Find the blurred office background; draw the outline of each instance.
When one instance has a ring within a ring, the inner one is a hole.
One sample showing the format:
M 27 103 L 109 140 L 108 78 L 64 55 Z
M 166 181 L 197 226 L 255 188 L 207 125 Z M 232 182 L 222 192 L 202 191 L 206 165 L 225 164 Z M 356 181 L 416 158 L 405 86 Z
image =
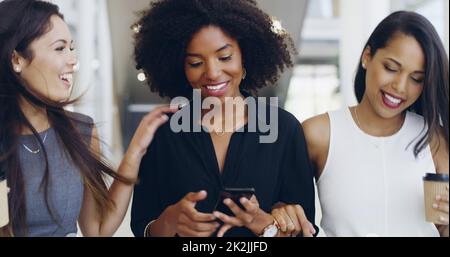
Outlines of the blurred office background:
M 282 26 L 292 34 L 299 52 L 294 69 L 285 73 L 278 84 L 261 92 L 262 96 L 278 96 L 282 106 L 292 113 L 301 121 L 318 114 L 356 104 L 356 100 L 353 91 L 353 78 L 363 46 L 369 35 L 379 22 L 392 11 L 401 10 L 410 10 L 419 12 L 432 21 L 445 43 L 448 53 L 449 23 L 449 0 L 259 0 L 260 6 L 266 11 L 280 21 Z M 145 76 L 135 69 L 133 58 L 133 24 L 137 19 L 137 13 L 150 5 L 150 0 L 53 0 L 61 9 L 72 31 L 79 59 L 79 71 L 77 75 L 75 95 L 86 92 L 82 101 L 71 108 L 75 110 L 92 116 L 97 123 L 103 142 L 103 151 L 114 164 L 118 164 L 141 117 L 156 105 L 166 102 L 151 93 L 145 83 Z M 129 213 L 116 236 L 133 236 L 129 227 Z M 316 224 L 320 224 L 320 205 L 318 203 Z

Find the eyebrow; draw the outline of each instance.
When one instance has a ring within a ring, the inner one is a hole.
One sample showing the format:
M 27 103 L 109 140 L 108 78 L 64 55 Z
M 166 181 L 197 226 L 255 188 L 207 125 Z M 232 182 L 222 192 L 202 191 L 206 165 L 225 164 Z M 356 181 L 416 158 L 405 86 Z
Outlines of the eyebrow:
M 230 44 L 226 44 L 226 45 L 222 47 L 215 51 L 215 53 L 221 52 L 222 51 L 228 48 L 232 48 L 234 47 Z M 187 56 L 190 57 L 202 57 L 202 55 L 201 54 L 191 53 L 187 53 Z
M 69 43 L 67 42 L 69 41 L 62 39 L 58 39 L 60 40 L 57 40 L 50 44 L 50 46 L 51 46 L 59 42 L 61 42 L 65 44 Z M 73 39 L 70 43 L 72 44 L 74 42 Z
M 397 64 L 398 66 L 402 67 L 402 64 L 394 59 L 392 58 L 387 58 L 387 60 L 389 60 Z M 424 74 L 426 73 L 423 71 L 416 71 L 413 73 Z
M 392 58 L 386 58 L 386 59 L 391 61 L 395 63 L 399 66 L 400 66 L 401 68 L 402 64 L 396 60 Z

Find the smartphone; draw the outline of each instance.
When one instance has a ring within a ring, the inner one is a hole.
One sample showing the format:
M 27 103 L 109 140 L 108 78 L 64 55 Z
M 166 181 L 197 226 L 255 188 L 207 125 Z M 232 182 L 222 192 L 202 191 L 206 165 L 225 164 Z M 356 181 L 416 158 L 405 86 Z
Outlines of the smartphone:
M 253 188 L 224 188 L 220 193 L 219 198 L 216 204 L 215 210 L 223 213 L 229 216 L 235 216 L 234 213 L 222 202 L 226 199 L 230 199 L 242 209 L 245 210 L 245 207 L 240 203 L 240 199 L 243 198 L 247 198 L 249 201 L 255 194 L 255 189 Z

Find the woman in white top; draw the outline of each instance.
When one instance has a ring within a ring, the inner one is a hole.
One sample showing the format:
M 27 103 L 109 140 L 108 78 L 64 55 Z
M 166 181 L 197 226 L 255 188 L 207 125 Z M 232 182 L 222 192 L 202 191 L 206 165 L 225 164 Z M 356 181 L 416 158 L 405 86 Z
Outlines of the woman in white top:
M 378 25 L 365 46 L 358 69 L 355 81 L 355 91 L 360 105 L 315 117 L 303 123 L 308 146 L 308 151 L 316 173 L 318 191 L 323 213 L 321 225 L 328 236 L 449 236 L 449 221 L 448 186 L 446 195 L 437 195 L 435 203 L 433 207 L 441 212 L 441 220 L 445 225 L 436 225 L 426 222 L 425 216 L 422 177 L 427 173 L 449 173 L 449 158 L 448 149 L 449 73 L 448 58 L 437 33 L 429 21 L 416 13 L 402 11 L 393 13 Z M 289 205 L 275 209 L 272 213 L 280 224 L 283 231 L 296 234 L 301 232 L 302 222 L 307 223 L 300 206 Z

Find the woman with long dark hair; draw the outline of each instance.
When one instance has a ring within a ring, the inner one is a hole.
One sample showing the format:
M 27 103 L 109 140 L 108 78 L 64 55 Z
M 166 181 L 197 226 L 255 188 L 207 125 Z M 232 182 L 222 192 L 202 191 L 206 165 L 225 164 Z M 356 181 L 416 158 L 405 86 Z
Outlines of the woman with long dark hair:
M 78 222 L 84 236 L 112 236 L 122 222 L 129 204 L 140 161 L 158 126 L 167 121 L 167 116 L 163 113 L 171 111 L 169 107 L 159 108 L 144 118 L 135 135 L 116 174 L 100 155 L 99 143 L 96 129 L 91 118 L 80 114 L 66 111 L 64 107 L 74 102 L 68 100 L 72 90 L 74 67 L 77 61 L 74 55 L 71 34 L 57 6 L 47 2 L 34 0 L 7 0 L 0 3 L 0 169 L 4 173 L 10 188 L 9 199 L 9 209 L 10 223 L 0 230 L 2 236 L 59 236 L 76 235 Z M 105 175 L 112 177 L 113 181 L 109 190 L 104 180 Z
M 448 184 L 447 192 L 442 195 L 437 195 L 433 207 L 440 212 L 440 220 L 436 225 L 426 221 L 425 216 L 424 195 L 422 178 L 428 173 L 440 173 L 448 176 L 449 168 L 449 73 L 448 58 L 443 45 L 433 25 L 424 17 L 414 12 L 399 11 L 390 15 L 378 25 L 365 46 L 358 68 L 355 81 L 355 90 L 359 105 L 315 117 L 304 122 L 309 154 L 316 172 L 318 191 L 323 213 L 321 225 L 328 236 L 448 236 L 449 203 Z M 295 217 L 290 210 L 294 206 L 287 206 L 273 212 L 279 221 Z

